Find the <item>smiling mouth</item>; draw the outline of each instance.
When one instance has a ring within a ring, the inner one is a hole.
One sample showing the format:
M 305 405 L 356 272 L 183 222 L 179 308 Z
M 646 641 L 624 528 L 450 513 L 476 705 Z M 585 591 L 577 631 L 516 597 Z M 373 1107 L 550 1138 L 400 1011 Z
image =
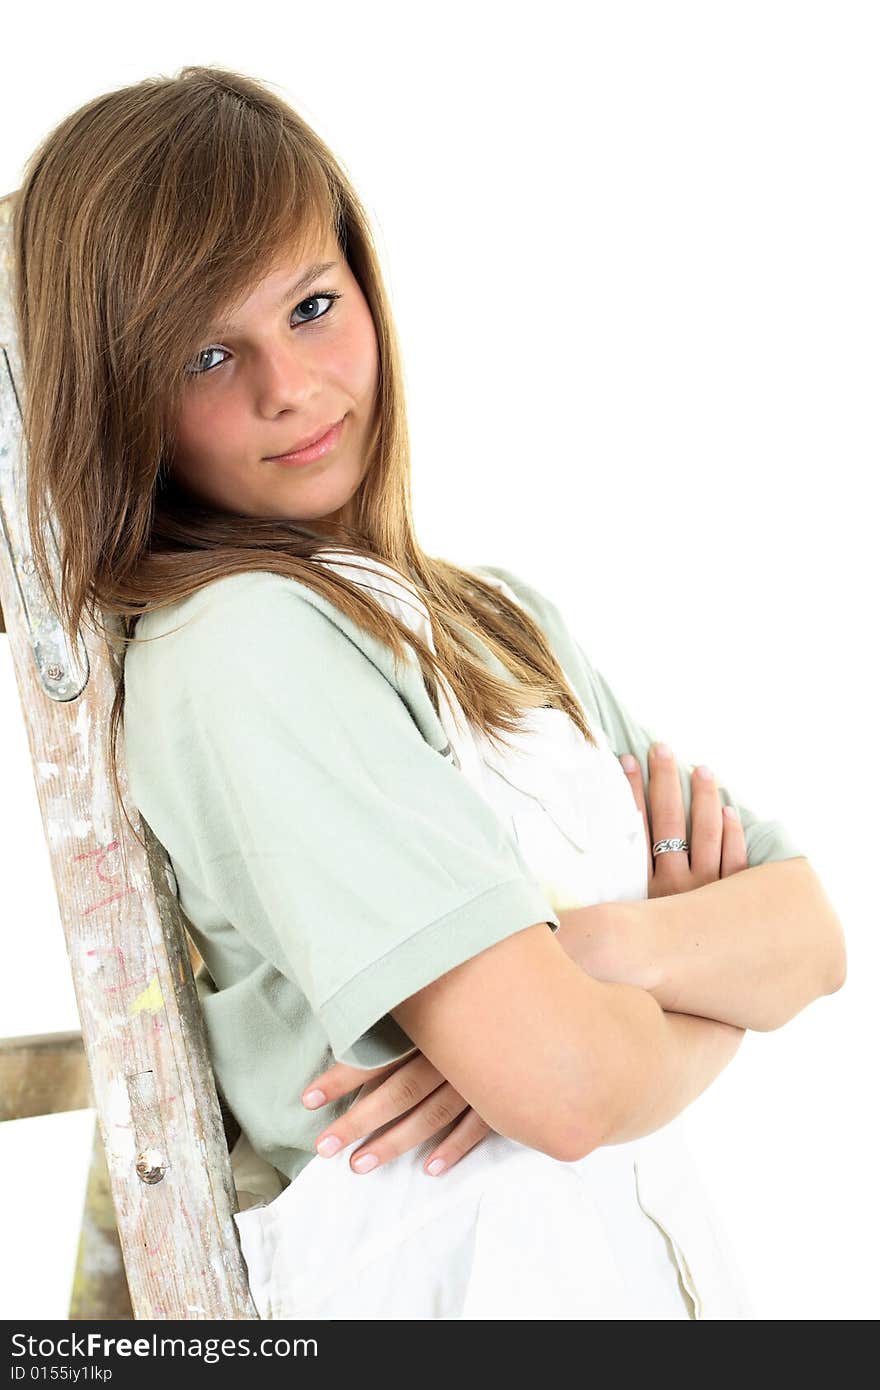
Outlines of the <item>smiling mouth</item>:
M 267 461 L 275 461 L 288 466 L 304 465 L 315 462 L 329 454 L 335 449 L 344 427 L 347 416 L 343 417 L 315 438 L 309 443 L 301 445 L 287 453 L 270 457 Z
M 298 444 L 274 456 L 266 456 L 270 459 L 276 459 L 293 456 L 306 450 L 321 442 L 333 430 L 340 424 L 342 420 L 337 420 L 329 425 L 321 428 L 318 432 L 313 434 Z

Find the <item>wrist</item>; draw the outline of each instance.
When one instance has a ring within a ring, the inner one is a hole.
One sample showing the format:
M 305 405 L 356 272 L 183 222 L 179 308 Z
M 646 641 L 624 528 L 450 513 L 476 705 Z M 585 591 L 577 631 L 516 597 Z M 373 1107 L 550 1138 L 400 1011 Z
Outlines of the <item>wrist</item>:
M 560 926 L 556 935 L 562 946 L 585 973 L 598 980 L 636 986 L 653 992 L 663 982 L 662 955 L 657 929 L 658 914 L 651 910 L 657 905 L 654 900 L 628 900 L 595 904 L 558 911 Z

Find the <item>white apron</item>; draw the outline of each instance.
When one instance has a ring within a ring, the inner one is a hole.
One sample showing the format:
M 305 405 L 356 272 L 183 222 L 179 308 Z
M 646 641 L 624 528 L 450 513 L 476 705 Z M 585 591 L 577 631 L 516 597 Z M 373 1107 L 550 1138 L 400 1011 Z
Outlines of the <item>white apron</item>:
M 580 1161 L 563 1162 L 493 1132 L 441 1176 L 426 1175 L 423 1162 L 457 1121 L 365 1176 L 352 1171 L 348 1160 L 363 1138 L 328 1160 L 316 1155 L 278 1196 L 279 1175 L 241 1138 L 231 1157 L 237 1187 L 264 1200 L 235 1215 L 253 1299 L 262 1318 L 375 1319 L 739 1319 L 753 1316 L 740 1273 L 685 1145 L 678 1119 L 646 1138 L 596 1149 Z M 510 825 L 524 858 L 555 909 L 647 896 L 647 851 L 644 824 L 623 771 L 604 731 L 587 716 L 598 746 L 591 746 L 564 712 L 549 708 L 528 711 L 523 732 L 508 736 L 514 749 L 498 752 L 479 730 L 471 729 L 452 690 L 441 681 L 440 714 L 454 762 Z M 428 611 L 400 574 L 388 567 L 344 556 L 333 567 L 370 590 L 434 650 Z M 516 597 L 504 582 L 484 575 L 516 603 Z M 359 1095 L 382 1083 L 379 1077 L 364 1084 Z

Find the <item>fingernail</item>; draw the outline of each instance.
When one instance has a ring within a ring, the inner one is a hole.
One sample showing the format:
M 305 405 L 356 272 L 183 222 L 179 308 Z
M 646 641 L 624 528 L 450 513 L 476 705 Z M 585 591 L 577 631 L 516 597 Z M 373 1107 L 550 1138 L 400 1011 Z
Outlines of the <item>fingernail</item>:
M 438 1158 L 431 1161 L 427 1166 L 427 1172 L 433 1175 L 437 1175 L 443 1171 L 446 1167 L 446 1164 L 444 1160 Z
M 302 1098 L 303 1104 L 310 1108 L 314 1108 L 326 1103 L 327 1098 L 324 1092 L 319 1089 L 312 1089 L 305 1093 Z
M 704 780 L 710 780 L 713 775 L 710 768 L 705 765 L 700 765 L 696 768 L 696 772 L 699 777 Z
M 666 744 L 661 742 L 654 745 L 654 752 L 656 757 L 662 759 L 668 759 L 672 757 L 671 748 Z
M 735 820 L 739 819 L 736 807 L 731 805 L 725 805 L 723 808 L 723 814 L 729 818 Z
M 316 1146 L 318 1154 L 329 1157 L 341 1150 L 342 1142 L 336 1135 L 329 1135 L 319 1141 Z
M 352 1166 L 359 1173 L 365 1173 L 370 1171 L 376 1167 L 379 1161 L 375 1155 L 371 1154 L 366 1154 L 354 1160 Z
M 628 772 L 633 772 L 637 770 L 638 766 L 637 758 L 630 754 L 625 754 L 620 757 L 621 766 Z

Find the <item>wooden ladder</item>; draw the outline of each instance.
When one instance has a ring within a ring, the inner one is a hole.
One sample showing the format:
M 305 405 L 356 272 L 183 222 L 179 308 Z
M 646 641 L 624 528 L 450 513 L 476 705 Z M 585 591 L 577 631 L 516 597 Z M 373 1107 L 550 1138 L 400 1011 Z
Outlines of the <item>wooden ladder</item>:
M 0 197 L 0 631 L 8 635 L 82 1031 L 0 1040 L 0 1121 L 93 1106 L 96 1128 L 70 1312 L 71 1319 L 258 1319 L 232 1213 L 239 1209 L 229 1154 L 239 1132 L 216 1087 L 194 975 L 201 959 L 189 937 L 168 855 L 132 802 L 123 758 L 117 771 L 126 810 L 147 844 L 146 853 L 117 810 L 111 788 L 107 734 L 121 652 L 87 630 L 73 651 L 35 575 L 27 520 L 26 469 L 19 404 L 24 386 L 12 297 L 12 224 L 16 193 Z M 52 534 L 47 539 L 57 584 L 57 552 Z M 112 635 L 122 623 L 104 618 Z

